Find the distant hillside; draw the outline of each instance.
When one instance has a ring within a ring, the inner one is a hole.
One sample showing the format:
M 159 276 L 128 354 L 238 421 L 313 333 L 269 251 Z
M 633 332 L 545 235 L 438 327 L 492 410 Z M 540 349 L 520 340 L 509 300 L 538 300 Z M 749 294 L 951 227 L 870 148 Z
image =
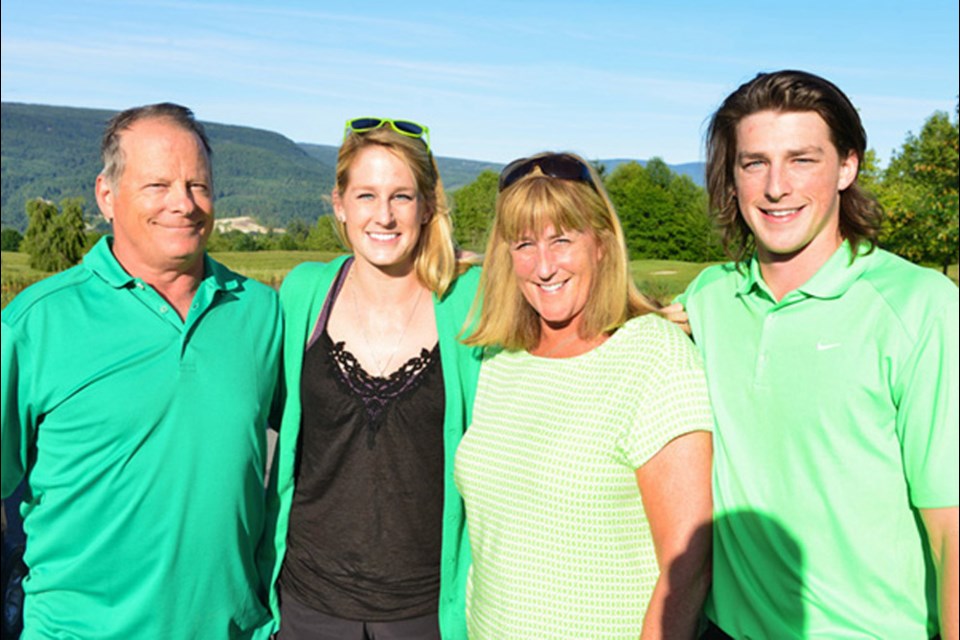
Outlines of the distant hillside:
M 85 197 L 87 214 L 93 217 L 97 211 L 93 190 L 94 181 L 100 169 L 99 140 L 106 122 L 114 113 L 110 111 L 4 102 L 0 107 L 0 123 L 2 127 L 2 193 L 0 197 L 3 224 L 23 231 L 26 225 L 25 201 L 40 197 L 59 202 L 62 198 L 76 196 Z M 214 153 L 214 181 L 218 217 L 252 216 L 266 226 L 281 227 L 297 216 L 311 221 L 330 210 L 329 193 L 333 183 L 333 167 L 318 161 L 290 140 L 278 134 L 258 129 L 204 122 Z
M 86 199 L 88 210 L 95 210 L 93 184 L 100 167 L 98 145 L 104 124 L 112 114 L 106 111 L 60 107 L 43 107 L 3 102 L 0 106 L 0 131 L 2 135 L 0 146 L 0 175 L 2 182 L 0 193 L 0 214 L 4 226 L 10 226 L 23 231 L 26 225 L 25 204 L 27 200 L 39 197 L 59 202 L 62 198 L 80 196 Z
M 474 181 L 483 170 L 491 170 L 498 173 L 503 169 L 504 164 L 437 156 L 437 161 L 446 191 L 453 191 Z M 299 146 L 317 160 L 335 167 L 338 147 L 330 145 L 322 145 L 300 142 Z M 704 162 L 692 162 L 668 166 L 677 174 L 689 176 L 700 187 L 705 185 Z M 606 174 L 610 175 L 619 165 L 631 162 L 639 162 L 643 167 L 647 165 L 647 160 L 619 159 L 604 159 L 592 161 L 603 165 L 606 169 Z
M 331 209 L 329 194 L 333 185 L 337 146 L 293 142 L 280 134 L 259 129 L 204 122 L 214 153 L 214 177 L 218 218 L 251 216 L 266 227 L 285 227 L 292 219 L 299 218 L 312 222 Z M 3 225 L 23 231 L 26 227 L 25 202 L 38 196 L 56 202 L 66 197 L 83 196 L 91 221 L 98 215 L 92 187 L 100 167 L 99 142 L 105 123 L 115 111 L 4 102 L 0 107 L 0 128 L 2 139 L 0 211 Z M 438 156 L 437 161 L 446 189 L 450 192 L 471 182 L 484 170 L 501 171 L 502 164 Z M 679 173 L 688 175 L 698 184 L 703 185 L 703 163 L 690 163 L 670 167 Z M 608 174 L 618 165 L 629 159 L 599 160 L 606 166 Z

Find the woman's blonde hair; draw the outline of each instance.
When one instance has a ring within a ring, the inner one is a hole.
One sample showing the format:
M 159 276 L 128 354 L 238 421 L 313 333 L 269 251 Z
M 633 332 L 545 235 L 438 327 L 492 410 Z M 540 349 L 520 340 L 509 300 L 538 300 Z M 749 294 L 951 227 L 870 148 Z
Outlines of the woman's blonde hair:
M 504 348 L 510 350 L 532 350 L 540 341 L 540 316 L 523 296 L 514 273 L 510 245 L 528 233 L 540 234 L 551 224 L 556 230 L 587 232 L 593 234 L 600 246 L 601 254 L 596 275 L 593 279 L 579 330 L 582 338 L 588 339 L 616 330 L 629 319 L 657 308 L 636 289 L 629 272 L 628 256 L 622 227 L 614 208 L 595 170 L 576 154 L 564 154 L 576 159 L 589 169 L 590 182 L 552 178 L 544 174 L 539 167 L 506 188 L 497 197 L 495 217 L 488 241 L 474 314 L 481 307 L 475 327 L 465 341 L 467 345 Z M 555 155 L 549 152 L 532 156 L 531 160 Z
M 398 134 L 387 126 L 363 132 L 351 132 L 345 139 L 339 150 L 335 178 L 335 188 L 342 198 L 348 185 L 350 170 L 360 151 L 368 147 L 377 146 L 384 148 L 405 162 L 413 174 L 426 221 L 422 226 L 414 257 L 414 270 L 421 283 L 440 297 L 444 295 L 457 275 L 467 268 L 468 264 L 458 264 L 453 237 L 452 222 L 442 183 L 434 157 L 421 139 Z M 335 230 L 344 246 L 352 250 L 344 223 L 334 217 Z

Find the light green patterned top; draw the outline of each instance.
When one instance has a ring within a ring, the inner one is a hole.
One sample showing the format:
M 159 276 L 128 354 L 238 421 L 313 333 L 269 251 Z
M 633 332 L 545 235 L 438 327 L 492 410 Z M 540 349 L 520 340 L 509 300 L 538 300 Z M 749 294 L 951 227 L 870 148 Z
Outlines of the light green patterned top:
M 499 352 L 482 365 L 473 420 L 457 452 L 455 478 L 466 505 L 473 561 L 467 592 L 468 627 L 471 638 L 637 638 L 658 571 L 652 539 L 634 472 L 671 440 L 690 431 L 712 429 L 713 421 L 700 358 L 692 342 L 677 328 L 653 314 L 630 320 L 606 342 L 588 353 L 565 359 L 540 358 L 525 352 Z

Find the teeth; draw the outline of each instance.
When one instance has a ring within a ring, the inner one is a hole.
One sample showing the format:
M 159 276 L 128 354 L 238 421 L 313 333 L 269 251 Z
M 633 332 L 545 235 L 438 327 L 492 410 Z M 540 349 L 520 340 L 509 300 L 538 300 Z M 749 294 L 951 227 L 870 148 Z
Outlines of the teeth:
M 557 283 L 546 285 L 539 285 L 544 291 L 549 292 L 553 292 L 558 290 L 562 287 L 564 283 L 560 282 L 561 283 Z
M 369 233 L 369 236 L 375 240 L 384 241 L 392 240 L 399 235 L 395 233 Z
M 774 217 L 785 217 L 796 213 L 800 209 L 790 209 L 788 210 L 763 210 L 768 215 Z

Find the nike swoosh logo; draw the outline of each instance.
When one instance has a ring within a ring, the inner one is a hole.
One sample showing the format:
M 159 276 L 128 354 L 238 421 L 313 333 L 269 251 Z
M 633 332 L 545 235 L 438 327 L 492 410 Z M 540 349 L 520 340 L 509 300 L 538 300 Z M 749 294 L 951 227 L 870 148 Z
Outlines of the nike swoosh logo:
M 816 346 L 817 351 L 824 351 L 836 348 L 842 345 L 839 343 L 824 343 L 818 342 Z

